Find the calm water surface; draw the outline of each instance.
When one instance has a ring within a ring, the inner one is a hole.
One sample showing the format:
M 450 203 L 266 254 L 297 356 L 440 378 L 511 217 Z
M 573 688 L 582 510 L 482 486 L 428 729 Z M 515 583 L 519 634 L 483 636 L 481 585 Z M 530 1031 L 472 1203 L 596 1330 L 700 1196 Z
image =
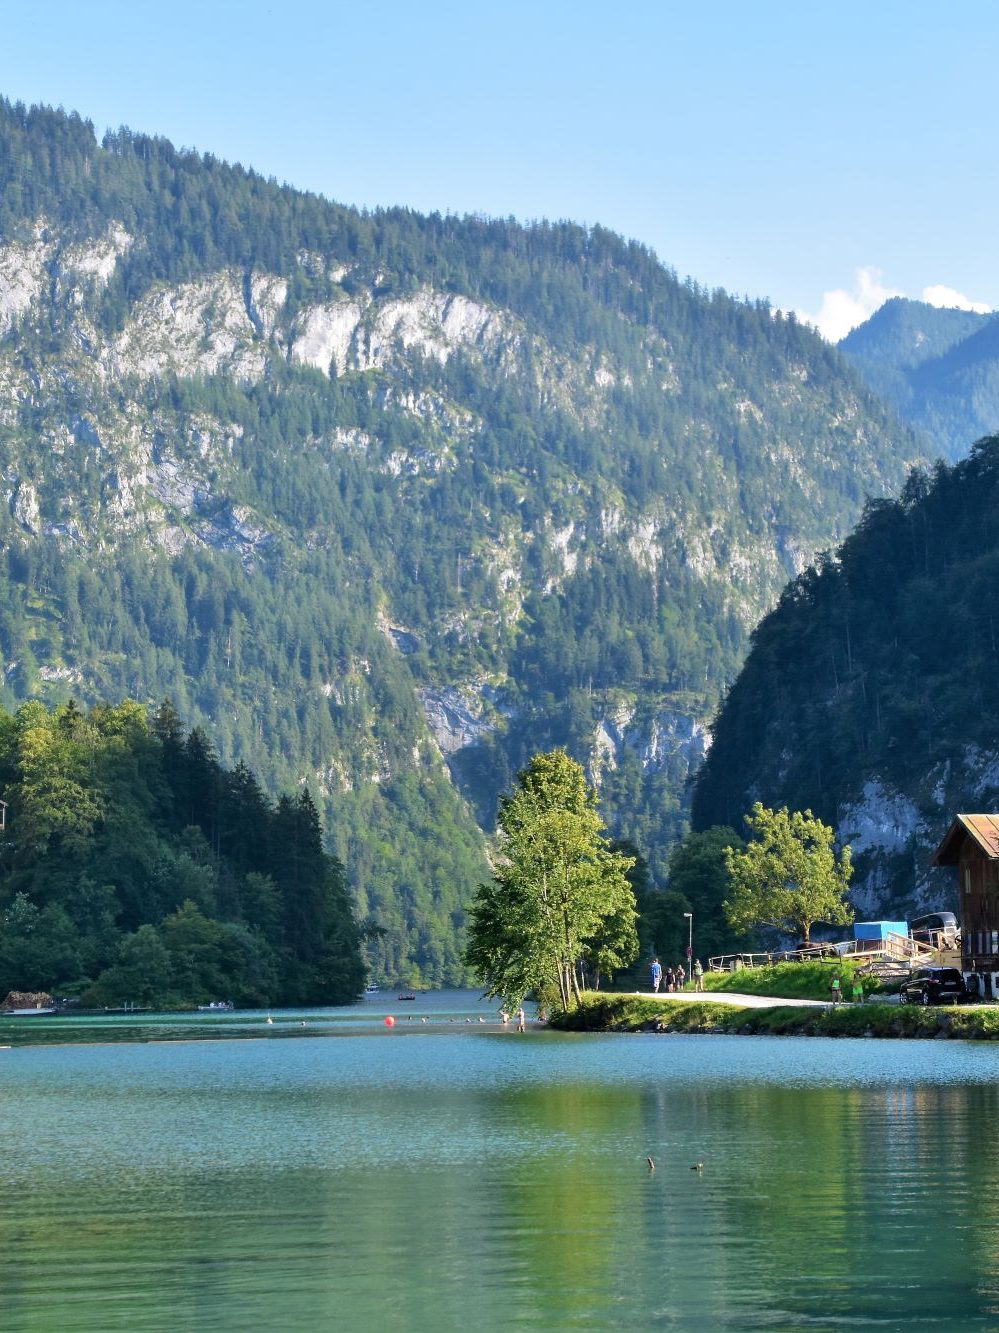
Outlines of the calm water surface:
M 142 1019 L 144 1042 L 22 1047 L 0 1051 L 0 1326 L 3 1330 L 596 1328 L 785 1329 L 999 1328 L 999 1051 L 990 1044 L 708 1037 L 519 1035 L 463 1019 L 491 1013 L 469 997 L 421 998 L 413 1018 L 389 1033 L 380 1024 L 387 1002 L 306 1017 L 317 1040 L 261 1039 L 165 1042 L 185 1021 Z M 302 1032 L 300 1016 L 275 1014 L 275 1029 Z M 260 1014 L 226 1019 L 263 1032 Z

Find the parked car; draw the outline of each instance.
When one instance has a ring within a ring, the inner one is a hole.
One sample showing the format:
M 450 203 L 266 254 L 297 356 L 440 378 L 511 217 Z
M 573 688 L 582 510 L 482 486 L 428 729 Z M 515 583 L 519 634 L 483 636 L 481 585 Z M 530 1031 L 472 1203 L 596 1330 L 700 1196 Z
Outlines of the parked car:
M 938 947 L 942 944 L 949 944 L 956 941 L 959 929 L 956 915 L 949 911 L 936 911 L 914 918 L 910 924 L 910 934 L 913 939 Z
M 935 1004 L 949 1001 L 956 1003 L 965 998 L 967 993 L 964 980 L 961 973 L 956 968 L 938 967 L 925 967 L 914 970 L 910 977 L 900 986 L 899 995 L 901 1004 Z

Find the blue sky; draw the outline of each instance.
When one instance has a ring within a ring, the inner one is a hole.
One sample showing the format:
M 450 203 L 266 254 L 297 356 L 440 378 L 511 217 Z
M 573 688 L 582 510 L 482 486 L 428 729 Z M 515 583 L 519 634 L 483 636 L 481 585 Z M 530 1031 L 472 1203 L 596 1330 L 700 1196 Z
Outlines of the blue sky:
M 827 328 L 836 330 L 894 290 L 915 297 L 940 286 L 992 307 L 999 306 L 999 271 L 994 260 L 999 181 L 999 104 L 993 92 L 999 43 L 999 6 L 971 0 L 816 4 L 773 2 L 548 2 L 323 4 L 307 0 L 176 0 L 168 5 L 102 0 L 56 0 L 42 7 L 0 0 L 0 93 L 77 109 L 99 128 L 124 124 L 232 159 L 347 203 L 598 221 L 650 244 L 664 261 L 702 281 L 817 315 L 828 291 Z

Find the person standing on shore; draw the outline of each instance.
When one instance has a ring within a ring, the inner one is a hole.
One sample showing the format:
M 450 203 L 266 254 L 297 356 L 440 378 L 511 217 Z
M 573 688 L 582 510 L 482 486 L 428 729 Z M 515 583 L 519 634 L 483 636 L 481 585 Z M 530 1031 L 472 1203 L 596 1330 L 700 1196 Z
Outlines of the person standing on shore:
M 679 991 L 683 990 L 686 980 L 686 972 L 682 962 L 675 968 L 675 989 Z
M 831 998 L 833 1006 L 837 1006 L 842 998 L 842 992 L 840 978 L 838 974 L 834 974 L 830 984 Z
M 652 986 L 654 993 L 658 993 L 662 979 L 662 968 L 657 956 L 653 961 L 651 967 L 651 976 Z
M 517 1031 L 523 1034 L 526 1030 L 526 1016 L 525 1011 L 522 1006 L 517 1009 Z
M 695 963 L 693 974 L 695 985 L 695 991 L 699 992 L 703 992 L 704 988 L 703 980 L 704 970 L 699 959 Z

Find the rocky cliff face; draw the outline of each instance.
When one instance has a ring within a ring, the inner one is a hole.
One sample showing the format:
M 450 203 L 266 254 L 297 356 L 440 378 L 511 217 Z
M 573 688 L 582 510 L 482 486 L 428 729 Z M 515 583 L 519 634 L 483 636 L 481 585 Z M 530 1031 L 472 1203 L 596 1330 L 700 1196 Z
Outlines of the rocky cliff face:
M 616 770 L 627 752 L 637 757 L 643 773 L 654 774 L 677 768 L 688 776 L 697 770 L 707 751 L 710 739 L 708 729 L 699 718 L 664 708 L 639 717 L 635 702 L 621 702 L 602 713 L 596 724 L 589 766 L 590 779 L 599 789 L 604 772 Z
M 442 756 L 448 758 L 475 744 L 484 736 L 495 730 L 495 722 L 490 722 L 483 696 L 467 688 L 447 687 L 442 689 L 423 689 L 419 691 L 427 725 Z
M 864 783 L 858 798 L 839 807 L 838 836 L 851 844 L 858 863 L 852 896 L 859 912 L 875 917 L 899 910 L 903 917 L 938 908 L 957 910 L 957 886 L 953 870 L 935 868 L 929 861 L 957 814 L 999 809 L 999 749 L 985 750 L 973 744 L 963 748 L 957 758 L 935 764 L 903 792 L 888 780 L 870 779 Z
M 437 427 L 436 447 L 388 449 L 361 431 L 342 431 L 310 443 L 320 454 L 344 448 L 374 453 L 373 464 L 396 478 L 413 479 L 447 469 L 456 443 L 480 437 L 489 424 L 447 394 L 405 387 L 414 360 L 444 365 L 457 354 L 502 379 L 521 374 L 520 355 L 530 351 L 531 392 L 580 424 L 610 427 L 610 402 L 639 389 L 628 367 L 606 350 L 583 346 L 570 358 L 511 312 L 424 285 L 409 297 L 384 296 L 352 271 L 349 297 L 289 307 L 286 276 L 226 269 L 174 286 L 159 284 L 134 304 L 119 331 L 108 337 L 93 322 L 93 300 L 137 242 L 118 221 L 87 242 L 73 241 L 40 216 L 29 241 L 0 244 L 0 331 L 9 335 L 0 349 L 0 405 L 12 427 L 24 406 L 55 401 L 70 391 L 80 408 L 69 420 L 43 412 L 42 438 L 50 452 L 43 484 L 59 494 L 55 514 L 41 530 L 59 540 L 72 532 L 98 540 L 109 517 L 117 530 L 139 528 L 172 551 L 185 541 L 254 548 L 273 527 L 272 516 L 257 514 L 208 523 L 205 516 L 221 505 L 240 425 L 208 414 L 181 440 L 170 417 L 137 408 L 134 389 L 164 379 L 227 378 L 246 386 L 260 384 L 280 365 L 312 367 L 327 377 L 379 375 L 383 401 L 395 414 Z M 697 514 L 679 494 L 650 495 L 644 505 L 622 504 L 612 487 L 600 515 L 547 524 L 538 532 L 510 532 L 494 554 L 507 590 L 523 584 L 526 551 L 541 542 L 551 568 L 545 591 L 594 563 L 608 544 L 617 545 L 650 574 L 669 564 L 722 588 L 746 628 L 785 578 L 799 572 L 815 541 L 840 534 L 842 517 L 831 512 L 808 533 L 789 532 L 771 501 L 746 525 L 739 481 L 690 421 L 682 448 L 701 455 L 694 474 L 712 500 L 708 513 Z M 793 490 L 820 516 L 829 502 L 790 436 L 764 443 L 774 499 Z M 101 467 L 106 473 L 106 505 L 84 513 L 70 483 L 70 464 Z M 680 383 L 665 340 L 649 335 L 644 341 L 648 370 L 660 393 L 675 397 Z M 870 425 L 854 409 L 829 422 L 861 454 L 870 444 Z M 767 411 L 722 382 L 715 390 L 720 400 L 732 395 L 734 413 L 766 433 Z M 767 389 L 785 404 L 807 398 L 808 369 L 799 366 Z M 32 343 L 54 319 L 60 330 L 59 358 L 38 360 Z M 9 496 L 23 518 L 34 514 L 14 459 L 8 469 Z M 349 272 L 330 258 L 322 271 L 345 278 Z M 316 267 L 321 257 L 305 255 L 302 260 Z
M 456 354 L 501 380 L 520 374 L 518 356 L 529 349 L 531 391 L 579 423 L 606 423 L 611 399 L 637 390 L 632 373 L 607 350 L 583 346 L 573 359 L 555 348 L 513 313 L 424 285 L 407 298 L 381 296 L 353 272 L 349 297 L 289 307 L 287 277 L 226 269 L 174 286 L 160 284 L 136 302 L 113 337 L 99 330 L 93 318 L 93 300 L 137 242 L 118 221 L 87 242 L 72 241 L 41 216 L 27 240 L 0 245 L 1 409 L 13 428 L 29 407 L 42 404 L 37 441 L 11 450 L 5 471 L 10 510 L 26 532 L 68 542 L 100 543 L 134 530 L 173 553 L 189 542 L 253 556 L 279 529 L 274 516 L 233 501 L 226 488 L 237 469 L 243 426 L 206 412 L 180 430 L 168 412 L 140 407 L 135 390 L 170 378 L 226 378 L 245 386 L 260 384 L 280 365 L 312 367 L 326 377 L 379 376 L 381 400 L 393 413 L 426 426 L 421 447 L 395 448 L 361 430 L 341 429 L 307 443 L 319 460 L 345 450 L 366 454 L 372 466 L 401 481 L 400 489 L 453 467 L 456 446 L 474 447 L 490 424 L 446 393 L 411 387 L 413 362 L 444 364 Z M 738 478 L 709 447 L 695 468 L 699 484 L 712 498 L 707 513 L 699 513 L 678 494 L 649 495 L 644 504 L 624 503 L 611 485 L 599 514 L 588 516 L 569 477 L 563 492 L 567 522 L 545 519 L 534 531 L 510 524 L 499 541 L 480 547 L 498 580 L 502 619 L 515 623 L 538 545 L 545 549 L 543 591 L 548 594 L 600 561 L 608 547 L 618 548 L 653 577 L 666 566 L 716 587 L 747 630 L 784 578 L 799 571 L 814 539 L 836 535 L 841 518 L 830 513 L 833 529 L 790 533 L 770 501 L 746 524 Z M 819 514 L 828 503 L 788 437 L 764 444 L 774 497 L 792 488 Z M 647 365 L 660 393 L 675 397 L 680 383 L 665 340 L 647 337 Z M 104 474 L 101 503 L 88 505 L 73 486 L 74 472 L 93 468 Z M 733 392 L 735 413 L 766 431 L 766 410 L 720 383 L 718 396 Z M 803 366 L 768 388 L 783 401 L 801 397 L 809 373 Z M 58 357 L 38 359 L 34 344 L 54 319 L 61 333 Z M 856 449 L 866 449 L 868 422 L 830 424 L 847 430 Z M 344 266 L 308 254 L 303 261 L 344 279 Z M 493 610 L 477 607 L 457 616 L 471 625 Z M 697 422 L 689 422 L 687 449 L 700 452 Z M 39 443 L 45 451 L 44 475 L 31 480 Z M 72 415 L 55 406 L 69 394 L 76 402 Z M 44 519 L 39 508 L 38 483 L 49 496 Z

